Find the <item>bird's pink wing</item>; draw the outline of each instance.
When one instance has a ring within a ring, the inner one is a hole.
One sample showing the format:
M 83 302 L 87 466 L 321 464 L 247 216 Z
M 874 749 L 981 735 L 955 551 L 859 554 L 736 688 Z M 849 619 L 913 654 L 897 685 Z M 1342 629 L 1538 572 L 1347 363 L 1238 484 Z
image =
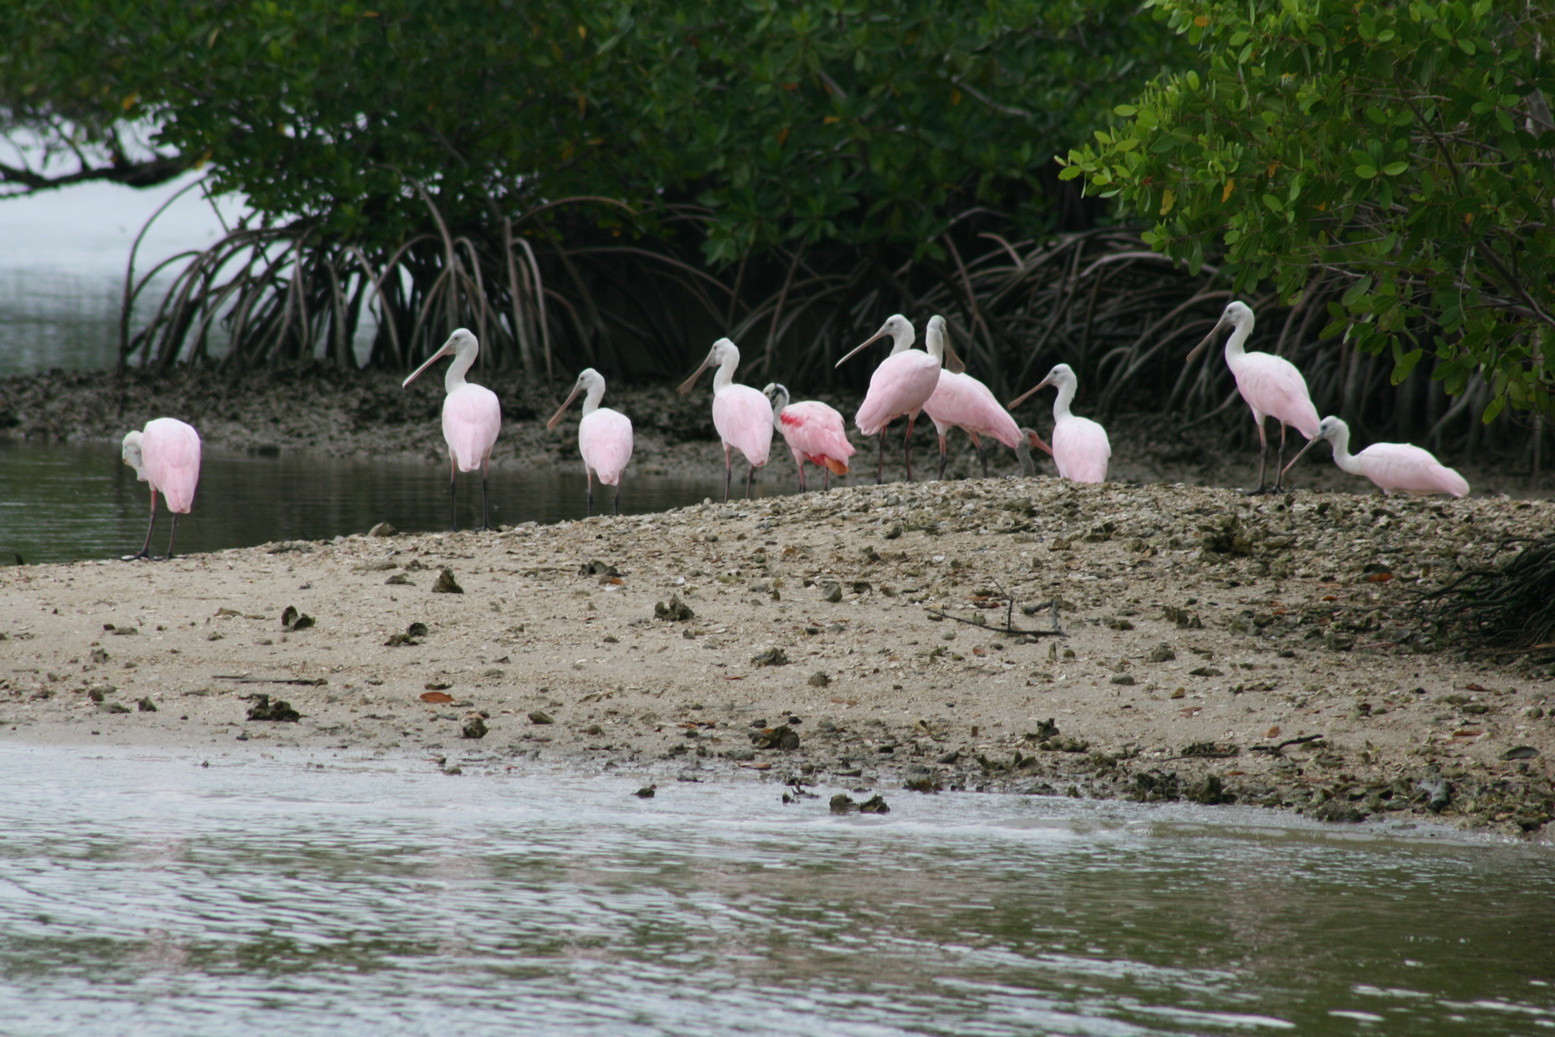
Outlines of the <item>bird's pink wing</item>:
M 1056 425 L 1052 437 L 1052 446 L 1055 463 L 1062 477 L 1080 482 L 1097 483 L 1105 481 L 1111 455 L 1110 442 L 1103 427 L 1092 420 L 1071 415 Z
M 1379 443 L 1367 447 L 1354 457 L 1364 475 L 1385 491 L 1425 495 L 1441 493 L 1460 498 L 1469 492 L 1469 484 L 1458 472 L 1442 465 L 1430 452 L 1411 444 Z
M 985 385 L 970 375 L 942 371 L 935 391 L 922 407 L 938 428 L 953 426 L 959 427 L 974 435 L 988 435 L 1012 449 L 1020 440 L 1019 426 Z
M 894 418 L 918 412 L 938 387 L 940 366 L 934 358 L 920 350 L 907 350 L 888 357 L 872 374 L 868 392 L 856 415 L 855 425 L 864 435 L 874 435 Z
M 738 450 L 750 464 L 759 467 L 766 464 L 769 456 L 773 427 L 771 402 L 760 392 L 748 386 L 733 384 L 715 393 L 713 408 L 714 425 L 724 443 Z
M 633 449 L 633 431 L 630 419 L 613 409 L 599 408 L 584 417 L 579 426 L 579 449 L 586 466 L 594 471 L 602 483 L 609 485 L 619 485 L 621 474 L 630 460 Z
M 835 474 L 847 474 L 847 460 L 854 452 L 854 446 L 847 440 L 843 416 L 833 408 L 818 401 L 803 401 L 786 406 L 780 417 L 784 438 L 796 456 L 827 467 Z
M 460 471 L 469 472 L 480 468 L 488 459 L 500 431 L 501 419 L 500 404 L 494 392 L 482 386 L 467 383 L 446 396 L 442 412 L 442 427 L 451 456 Z
M 1317 434 L 1320 419 L 1303 376 L 1295 366 L 1285 359 L 1266 353 L 1249 353 L 1234 372 L 1240 393 L 1251 408 L 1263 414 L 1271 416 L 1296 429 L 1309 440 Z
M 147 423 L 142 442 L 143 461 L 148 482 L 163 495 L 167 509 L 185 515 L 191 511 L 200 473 L 201 459 L 201 443 L 197 432 L 190 425 L 175 419 L 163 418 Z

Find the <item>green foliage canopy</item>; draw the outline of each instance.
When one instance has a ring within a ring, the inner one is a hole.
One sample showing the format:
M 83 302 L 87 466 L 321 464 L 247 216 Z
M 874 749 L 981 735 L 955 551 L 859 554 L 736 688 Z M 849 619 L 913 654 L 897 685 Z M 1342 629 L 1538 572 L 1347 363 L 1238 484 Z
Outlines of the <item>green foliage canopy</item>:
M 1555 275 L 1555 129 L 1546 100 L 1555 88 L 1555 58 L 1546 39 L 1552 16 L 1543 4 L 1480 0 L 1381 2 L 1339 0 L 1145 0 L 1200 53 L 1190 69 L 1159 77 L 1135 102 L 1117 107 L 1118 123 L 1068 154 L 1064 177 L 1084 177 L 1090 191 L 1113 197 L 1153 221 L 1147 241 L 1196 267 L 1214 252 L 1239 291 L 1271 281 L 1287 300 L 1306 292 L 1330 292 L 1328 336 L 1346 335 L 1364 351 L 1393 353 L 1395 384 L 1431 353 L 1434 375 L 1454 394 L 1481 372 L 1495 390 L 1484 416 L 1488 422 L 1509 405 L 1555 417 L 1555 305 L 1546 289 Z

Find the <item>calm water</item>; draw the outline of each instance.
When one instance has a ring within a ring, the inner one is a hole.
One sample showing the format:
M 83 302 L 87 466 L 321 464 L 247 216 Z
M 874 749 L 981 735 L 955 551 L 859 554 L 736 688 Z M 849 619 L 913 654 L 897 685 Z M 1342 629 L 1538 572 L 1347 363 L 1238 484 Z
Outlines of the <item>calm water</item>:
M 1133 806 L 1010 796 L 889 794 L 890 815 L 832 817 L 823 798 L 784 807 L 777 782 L 685 784 L 661 779 L 656 799 L 634 798 L 639 779 L 495 766 L 446 777 L 422 759 L 375 762 L 341 756 L 201 757 L 0 746 L 0 772 L 8 775 L 0 845 L 0 1012 L 6 1034 L 598 1034 L 1055 1034 L 1124 1037 L 1158 1034 L 1530 1034 L 1555 1030 L 1555 851 L 1542 847 L 1292 824 L 1251 811 Z
M 180 553 L 226 549 L 289 539 L 326 539 L 341 534 L 363 533 L 382 520 L 404 531 L 443 530 L 449 526 L 446 460 L 415 463 L 344 460 L 314 455 L 257 456 L 206 451 L 193 512 L 180 520 L 175 550 Z M 120 459 L 118 444 L 37 444 L 0 439 L 0 564 L 13 564 L 16 553 L 29 563 L 112 557 L 136 552 L 145 536 L 149 505 L 148 489 Z M 536 472 L 492 470 L 491 477 L 492 522 L 506 524 L 584 517 L 585 479 L 580 465 Z M 622 513 L 656 511 L 722 497 L 722 481 L 633 476 L 629 468 L 621 496 Z M 459 479 L 460 528 L 478 524 L 480 499 L 478 478 Z M 787 492 L 789 470 L 773 466 L 755 493 Z M 161 509 L 151 548 L 165 554 L 170 517 Z M 609 507 L 611 492 L 596 486 L 596 509 Z

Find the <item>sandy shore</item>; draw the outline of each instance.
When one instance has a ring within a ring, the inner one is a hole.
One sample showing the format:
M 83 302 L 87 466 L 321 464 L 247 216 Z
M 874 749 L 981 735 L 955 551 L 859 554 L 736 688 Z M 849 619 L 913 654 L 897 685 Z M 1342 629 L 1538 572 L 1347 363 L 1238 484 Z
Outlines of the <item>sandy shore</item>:
M 159 563 L 95 562 L 0 569 L 0 736 L 12 741 L 93 744 L 423 751 L 448 767 L 522 758 L 641 771 L 647 783 L 752 773 L 821 794 L 958 788 L 1254 804 L 1300 810 L 1337 822 L 1402 811 L 1508 832 L 1539 832 L 1555 813 L 1555 667 L 1548 653 L 1492 659 L 1441 646 L 1410 606 L 1419 590 L 1489 560 L 1502 537 L 1555 530 L 1555 503 L 1492 497 L 1426 501 L 1308 492 L 1272 499 L 1175 484 L 1081 486 L 1043 477 L 875 486 L 481 534 L 360 536 L 222 552 Z M 253 719 L 263 694 L 275 719 Z M 445 569 L 461 592 L 437 591 Z

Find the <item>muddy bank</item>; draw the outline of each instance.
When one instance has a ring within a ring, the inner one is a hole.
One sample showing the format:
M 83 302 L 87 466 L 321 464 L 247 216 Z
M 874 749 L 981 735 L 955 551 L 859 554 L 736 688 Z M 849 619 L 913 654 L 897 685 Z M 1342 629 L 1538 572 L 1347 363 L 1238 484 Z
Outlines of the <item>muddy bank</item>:
M 441 377 L 428 377 L 401 389 L 401 376 L 320 366 L 236 373 L 182 369 L 155 378 L 132 370 L 121 379 L 112 372 L 53 373 L 0 379 L 0 435 L 37 440 L 117 440 L 155 416 L 176 416 L 195 425 L 208 445 L 263 454 L 311 450 L 337 456 L 418 458 L 430 464 L 446 463 L 438 416 L 443 396 Z M 1257 478 L 1257 439 L 1245 408 L 1238 405 L 1216 420 L 1188 429 L 1169 414 L 1116 415 L 1107 422 L 1114 456 L 1109 474 L 1113 481 L 1247 487 Z M 633 418 L 636 445 L 626 478 L 639 474 L 721 477 L 724 459 L 710 421 L 710 392 L 705 381 L 695 393 L 681 397 L 668 385 L 609 388 L 604 402 Z M 531 383 L 514 373 L 496 372 L 476 376 L 499 393 L 505 422 L 493 458 L 494 465 L 515 468 L 580 465 L 576 450 L 576 410 L 559 429 L 548 432 L 543 425 L 573 385 L 570 376 L 553 386 Z M 1520 461 L 1509 457 L 1460 458 L 1442 456 L 1468 478 L 1475 494 L 1547 498 L 1555 493 L 1555 479 L 1533 476 Z M 1290 475 L 1295 488 L 1360 493 L 1371 485 L 1338 471 L 1321 445 Z M 939 450 L 931 423 L 923 419 L 914 437 L 915 474 L 921 478 L 935 474 Z M 963 434 L 950 433 L 948 478 L 979 476 L 982 471 Z M 873 485 L 876 447 L 852 433 L 858 452 L 843 485 Z M 795 482 L 792 456 L 778 437 L 769 466 L 756 477 L 786 488 Z M 1051 398 L 1035 398 L 1018 409 L 1016 419 L 1048 436 L 1052 428 Z M 988 458 L 992 475 L 1019 475 L 1014 452 L 992 443 Z M 890 432 L 885 468 L 887 480 L 902 479 L 899 421 Z M 856 396 L 807 393 L 793 386 L 797 398 L 821 398 L 851 417 L 860 402 Z M 1050 458 L 1039 457 L 1039 473 L 1054 474 Z M 1083 393 L 1075 408 L 1085 414 Z
M 1555 661 L 1547 651 L 1487 658 L 1444 645 L 1410 606 L 1418 589 L 1488 561 L 1503 538 L 1555 529 L 1555 503 L 1498 499 L 1426 501 L 1311 493 L 1269 499 L 1186 485 L 1080 486 L 1042 477 L 867 487 L 492 533 L 342 538 L 222 552 L 161 563 L 90 562 L 0 569 L 0 738 L 73 744 L 269 745 L 424 752 L 446 765 L 525 759 L 640 770 L 648 781 L 752 774 L 816 794 L 996 789 L 1045 794 L 1235 802 L 1306 811 L 1338 823 L 1380 814 L 1433 816 L 1508 832 L 1541 832 L 1555 812 Z

